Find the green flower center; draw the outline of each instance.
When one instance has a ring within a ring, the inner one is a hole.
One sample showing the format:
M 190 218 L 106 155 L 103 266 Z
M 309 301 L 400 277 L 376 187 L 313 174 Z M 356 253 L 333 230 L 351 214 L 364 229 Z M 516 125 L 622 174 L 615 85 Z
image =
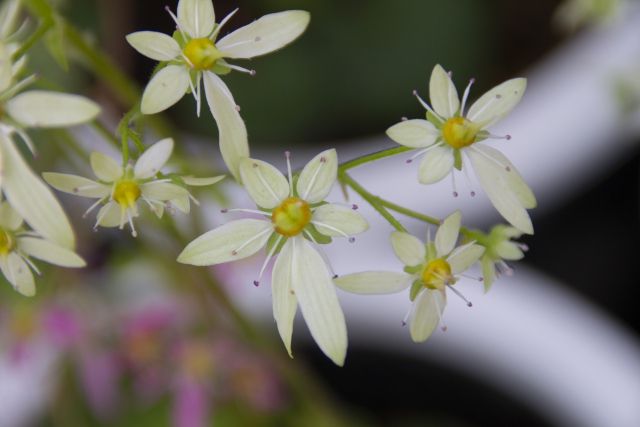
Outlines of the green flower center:
M 14 249 L 15 245 L 15 239 L 12 234 L 12 233 L 4 229 L 0 228 L 0 255 L 6 255 Z
M 479 130 L 478 126 L 474 124 L 470 121 L 462 117 L 454 117 L 447 120 L 442 127 L 442 134 L 444 139 L 447 144 L 456 149 L 467 147 L 474 143 Z
M 189 41 L 183 49 L 183 53 L 193 68 L 197 70 L 206 70 L 212 68 L 215 64 L 217 60 L 222 58 L 223 54 L 219 51 L 211 40 L 207 38 L 197 38 Z
M 429 262 L 425 267 L 422 273 L 422 282 L 425 287 L 431 289 L 444 289 L 447 284 L 451 285 L 455 283 L 455 279 L 452 274 L 450 265 L 447 261 L 441 258 L 439 258 Z
M 272 212 L 272 221 L 275 226 L 275 230 L 280 234 L 289 237 L 298 235 L 311 220 L 312 215 L 311 210 L 307 202 L 295 197 L 290 197 L 285 200 L 277 207 Z
M 126 208 L 130 208 L 134 206 L 141 194 L 141 190 L 136 182 L 129 180 L 122 180 L 117 183 L 115 189 L 113 193 L 113 198 L 121 207 Z

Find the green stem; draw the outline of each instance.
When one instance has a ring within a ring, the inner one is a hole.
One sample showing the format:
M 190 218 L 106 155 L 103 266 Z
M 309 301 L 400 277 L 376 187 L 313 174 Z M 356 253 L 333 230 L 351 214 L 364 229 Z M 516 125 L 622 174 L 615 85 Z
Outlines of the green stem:
M 129 160 L 129 131 L 130 133 L 129 125 L 136 117 L 139 113 L 139 104 L 137 104 L 123 116 L 119 123 L 117 127 L 117 133 L 120 137 L 123 163 L 123 168 L 125 168 Z
M 52 19 L 45 19 L 39 26 L 11 56 L 11 61 L 15 61 L 22 57 L 31 47 L 45 35 L 50 28 L 52 28 L 54 23 Z
M 379 203 L 385 207 L 404 215 L 421 221 L 430 224 L 438 226 L 442 223 L 439 219 L 426 215 L 420 213 L 404 207 L 382 198 L 378 197 Z
M 392 156 L 412 150 L 414 149 L 412 148 L 401 146 L 383 150 L 370 154 L 362 156 L 344 163 L 339 166 L 339 170 L 343 172 L 358 166 L 378 160 L 384 158 Z

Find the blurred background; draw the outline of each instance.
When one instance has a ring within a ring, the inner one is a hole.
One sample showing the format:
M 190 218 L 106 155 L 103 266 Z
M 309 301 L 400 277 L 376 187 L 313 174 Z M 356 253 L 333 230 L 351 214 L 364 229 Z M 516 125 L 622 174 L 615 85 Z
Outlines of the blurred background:
M 473 311 L 451 307 L 448 331 L 419 346 L 410 342 L 408 331 L 399 327 L 408 302 L 342 295 L 352 343 L 345 368 L 334 368 L 309 340 L 302 321 L 297 325 L 295 374 L 311 378 L 323 399 L 306 404 L 281 376 L 280 359 L 258 353 L 222 333 L 203 333 L 181 298 L 163 290 L 163 283 L 189 281 L 189 273 L 147 273 L 141 266 L 153 256 L 140 256 L 127 233 L 90 231 L 90 221 L 79 218 L 84 204 L 62 197 L 74 217 L 82 253 L 91 265 L 79 278 L 87 289 L 54 285 L 34 301 L 22 301 L 3 285 L 0 317 L 3 358 L 0 379 L 31 374 L 31 380 L 1 380 L 0 397 L 35 401 L 0 409 L 0 426 L 99 426 L 192 425 L 189 414 L 213 414 L 206 425 L 333 425 L 394 426 L 603 426 L 632 427 L 640 425 L 640 317 L 633 293 L 640 276 L 639 252 L 640 138 L 640 17 L 635 2 L 574 1 L 572 6 L 556 0 L 417 0 L 349 2 L 334 0 L 216 0 L 217 19 L 240 7 L 227 32 L 269 12 L 299 8 L 311 11 L 311 26 L 300 39 L 280 52 L 250 61 L 256 77 L 233 73 L 226 78 L 247 123 L 253 152 L 278 162 L 283 151 L 292 148 L 299 164 L 321 149 L 335 146 L 344 158 L 394 145 L 383 132 L 402 117 L 420 118 L 425 112 L 410 94 L 416 88 L 426 98 L 430 71 L 437 62 L 452 71 L 460 92 L 470 78 L 476 78 L 471 99 L 512 76 L 531 77 L 523 105 L 499 128 L 514 136 L 505 151 L 532 185 L 541 203 L 532 213 L 536 234 L 522 240 L 531 248 L 524 261 L 512 266 L 516 276 L 502 278 L 484 299 L 477 285 L 470 284 L 468 293 L 475 298 Z M 172 33 L 174 24 L 164 7 L 176 8 L 173 1 L 67 0 L 58 2 L 63 15 L 103 46 L 110 57 L 143 88 L 156 64 L 131 50 L 123 35 L 140 29 Z M 445 185 L 434 189 L 406 183 L 416 172 L 397 159 L 362 171 L 362 182 L 426 212 L 441 215 L 457 208 Z M 129 106 L 77 65 L 64 72 L 45 53 L 32 55 L 31 68 L 45 69 L 52 82 L 99 99 L 114 123 Z M 196 119 L 193 98 L 186 97 L 166 114 L 174 130 L 184 135 L 185 151 L 215 155 L 216 129 L 207 111 Z M 256 274 L 250 261 L 239 268 L 216 270 L 243 306 L 266 336 L 276 337 L 269 311 L 269 289 L 254 291 L 242 276 Z M 372 221 L 382 236 L 359 242 L 365 254 L 349 262 L 362 269 L 381 268 L 380 259 L 389 254 L 384 223 Z M 498 219 L 482 200 L 463 199 L 463 211 L 471 226 L 487 227 Z M 31 346 L 42 371 L 11 365 L 26 352 L 18 337 L 40 336 L 34 329 L 49 338 Z M 54 346 L 75 347 L 70 361 L 61 366 L 46 355 Z M 345 271 L 350 253 L 345 245 L 328 254 Z M 80 325 L 89 320 L 101 339 L 81 340 Z M 115 383 L 134 389 L 135 400 L 123 402 Z M 220 223 L 211 205 L 200 214 L 213 225 Z M 185 372 L 167 387 L 162 370 Z M 170 348 L 171 357 L 159 364 L 155 354 Z M 37 165 L 51 167 L 43 146 Z M 164 386 L 174 398 L 154 396 Z M 226 197 L 237 201 L 236 188 L 230 187 Z M 158 246 L 171 252 L 171 244 L 158 239 Z M 183 378 L 199 378 L 196 386 Z M 160 296 L 149 299 L 146 289 Z M 194 167 L 208 167 L 201 159 Z M 425 231 L 412 223 L 417 234 Z

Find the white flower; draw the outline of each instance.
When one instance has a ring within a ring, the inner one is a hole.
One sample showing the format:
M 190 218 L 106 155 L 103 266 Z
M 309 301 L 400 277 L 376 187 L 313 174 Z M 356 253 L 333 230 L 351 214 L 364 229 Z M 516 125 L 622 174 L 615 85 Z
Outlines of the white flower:
M 461 214 L 457 211 L 445 219 L 436 232 L 435 242 L 428 241 L 426 245 L 412 235 L 402 232 L 394 232 L 391 236 L 391 242 L 396 255 L 406 265 L 404 273 L 375 271 L 351 274 L 334 279 L 337 286 L 349 292 L 361 294 L 384 294 L 400 292 L 411 286 L 410 299 L 414 302 L 409 314 L 410 334 L 415 343 L 425 341 L 432 333 L 441 321 L 446 302 L 446 289 L 448 288 L 463 299 L 470 307 L 471 305 L 454 286 L 459 276 L 478 260 L 484 252 L 484 248 L 472 242 L 456 248 L 460 226 Z
M 29 257 L 35 258 L 64 267 L 82 267 L 86 264 L 79 256 L 72 251 L 40 236 L 36 232 L 25 230 L 23 218 L 5 201 L 0 201 L 0 269 L 5 277 L 17 291 L 26 296 L 33 296 L 35 292 L 35 284 L 32 269 L 39 274 L 38 269 Z
M 190 199 L 195 200 L 183 186 L 177 184 L 169 177 L 156 178 L 171 155 L 173 148 L 173 140 L 167 137 L 148 148 L 133 165 L 122 166 L 112 158 L 99 152 L 92 152 L 90 159 L 92 169 L 98 181 L 74 175 L 58 173 L 44 173 L 43 177 L 52 186 L 61 191 L 86 197 L 99 199 L 85 212 L 88 213 L 99 205 L 104 204 L 97 214 L 96 226 L 111 227 L 119 226 L 121 230 L 128 221 L 133 236 L 137 235 L 132 219 L 138 216 L 138 202 L 141 198 L 159 218 L 163 215 L 165 208 L 172 206 L 185 213 L 190 211 Z M 176 181 L 187 185 L 200 186 L 213 184 L 221 180 L 223 176 L 207 178 L 178 177 Z
M 564 30 L 569 32 L 574 31 L 584 24 L 602 24 L 610 23 L 615 18 L 620 15 L 621 10 L 626 6 L 627 0 L 564 0 L 558 7 L 555 12 L 554 17 L 555 24 Z
M 218 76 L 236 70 L 253 74 L 253 71 L 228 63 L 225 59 L 248 59 L 269 53 L 287 45 L 303 33 L 309 22 L 309 12 L 295 10 L 269 14 L 229 34 L 217 41 L 221 28 L 231 18 L 235 11 L 216 24 L 212 0 L 179 0 L 176 17 L 170 10 L 180 33 L 173 37 L 159 32 L 143 31 L 128 34 L 127 40 L 138 52 L 150 58 L 167 64 L 155 74 L 145 89 L 141 103 L 142 114 L 155 114 L 172 106 L 190 90 L 196 99 L 198 116 L 201 103 L 201 81 L 203 81 L 206 100 L 219 129 L 220 148 L 224 161 L 235 178 L 239 179 L 239 160 L 249 156 L 246 128 L 239 114 L 231 92 Z
M 273 311 L 278 330 L 287 350 L 291 356 L 291 339 L 294 317 L 299 303 L 304 318 L 314 339 L 324 353 L 336 364 L 342 365 L 346 354 L 347 337 L 344 317 L 337 298 L 329 267 L 313 243 L 330 241 L 332 237 L 348 237 L 366 230 L 368 225 L 364 218 L 349 207 L 323 202 L 336 180 L 338 163 L 336 151 L 332 149 L 320 153 L 303 168 L 295 182 L 292 177 L 290 162 L 287 154 L 288 181 L 276 168 L 265 162 L 247 158 L 240 163 L 241 180 L 260 211 L 238 210 L 263 215 L 266 219 L 243 219 L 232 221 L 206 233 L 192 241 L 178 257 L 179 262 L 202 266 L 218 264 L 241 259 L 252 255 L 267 245 L 268 254 L 258 276 L 259 281 L 270 259 L 280 250 L 272 274 Z
M 473 80 L 467 86 L 461 101 L 450 77 L 440 65 L 435 65 L 430 80 L 430 95 L 432 107 L 418 97 L 419 101 L 427 110 L 427 120 L 408 120 L 398 123 L 387 130 L 387 135 L 399 144 L 420 150 L 410 159 L 424 155 L 419 168 L 419 181 L 424 184 L 431 184 L 441 180 L 455 169 L 463 170 L 463 153 L 469 159 L 480 182 L 494 206 L 503 217 L 513 225 L 528 234 L 533 234 L 533 226 L 526 210 L 536 207 L 535 196 L 510 161 L 498 151 L 479 142 L 488 139 L 510 139 L 509 135 L 502 137 L 493 135 L 485 129 L 505 116 L 518 104 L 526 88 L 526 79 L 522 78 L 511 79 L 493 88 L 483 95 L 465 112 L 465 106 Z

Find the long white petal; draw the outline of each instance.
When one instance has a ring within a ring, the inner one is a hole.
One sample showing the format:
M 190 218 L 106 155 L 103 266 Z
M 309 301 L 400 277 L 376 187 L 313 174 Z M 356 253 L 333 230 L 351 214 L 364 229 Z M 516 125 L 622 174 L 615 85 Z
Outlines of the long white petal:
M 331 279 L 331 275 L 322 257 L 311 244 L 300 236 L 295 236 L 292 240 L 293 262 L 292 283 L 301 311 L 313 338 L 325 355 L 338 365 L 342 367 L 346 355 L 347 345 L 347 334 L 344 316 L 337 297 L 335 287 Z
M 27 255 L 40 259 L 49 263 L 65 267 L 73 267 L 75 268 L 84 267 L 86 264 L 83 259 L 74 252 L 46 240 L 32 237 L 20 237 L 18 240 L 18 248 Z
M 467 114 L 467 118 L 471 121 L 480 124 L 484 127 L 489 126 L 502 118 L 506 115 L 518 104 L 526 89 L 527 82 L 525 78 L 516 78 L 507 81 L 493 88 L 481 96 L 470 108 Z
M 355 211 L 350 207 L 334 204 L 326 204 L 316 208 L 313 212 L 312 221 L 319 232 L 328 236 L 349 236 L 361 233 L 367 230 L 369 226 L 365 218 L 359 213 Z
M 224 179 L 226 175 L 218 175 L 220 176 L 208 177 L 203 177 L 185 176 L 181 177 L 184 184 L 191 186 L 207 186 L 215 184 Z
M 273 313 L 277 326 L 278 331 L 290 357 L 292 357 L 291 342 L 294 320 L 297 309 L 297 300 L 293 288 L 292 279 L 293 267 L 292 263 L 293 259 L 293 240 L 289 239 L 284 245 L 274 265 L 272 276 L 272 291 Z
M 189 87 L 189 73 L 187 69 L 184 65 L 168 65 L 155 74 L 146 87 L 143 94 L 141 102 L 141 112 L 146 115 L 159 113 L 170 107 L 179 101 L 187 91 Z
M 188 34 L 191 38 L 203 38 L 209 36 L 213 30 L 215 23 L 215 15 L 212 0 L 180 0 L 177 9 L 177 16 L 180 29 Z
M 11 283 L 15 290 L 25 296 L 34 296 L 36 292 L 33 275 L 27 264 L 19 255 L 14 252 L 10 252 L 7 256 L 0 256 L 0 268 L 8 281 Z
M 23 159 L 12 141 L 3 134 L 0 134 L 0 158 L 2 158 L 3 174 L 2 190 L 10 204 L 27 223 L 38 233 L 44 237 L 57 243 L 71 250 L 75 245 L 75 239 L 73 231 L 65 213 L 60 204 L 46 184 L 34 173 Z
M 457 91 L 451 79 L 446 71 L 438 64 L 434 68 L 431 75 L 429 88 L 432 107 L 435 111 L 438 114 L 444 118 L 449 118 L 455 115 L 460 106 L 460 103 Z
M 485 248 L 474 243 L 470 243 L 455 249 L 447 259 L 453 274 L 456 275 L 465 271 L 471 267 L 474 263 L 478 261 L 485 251 Z
M 169 61 L 181 55 L 180 45 L 171 37 L 162 33 L 151 31 L 139 31 L 127 35 L 126 40 L 133 48 L 146 57 L 159 61 Z
M 14 231 L 18 229 L 23 223 L 22 217 L 13 209 L 9 203 L 5 202 L 0 202 L 0 228 L 4 228 L 5 230 Z
M 414 266 L 419 265 L 425 262 L 426 252 L 424 243 L 422 242 L 414 236 L 404 232 L 394 231 L 391 235 L 390 239 L 394 251 L 399 260 L 407 266 Z
M 424 155 L 419 167 L 418 175 L 420 184 L 429 184 L 437 182 L 444 178 L 451 170 L 454 164 L 454 159 L 453 150 L 447 147 L 433 147 Z
M 90 156 L 90 163 L 93 171 L 97 178 L 102 181 L 111 183 L 119 179 L 123 174 L 123 169 L 119 163 L 111 157 L 99 152 L 92 152 Z
M 166 163 L 172 154 L 174 143 L 171 138 L 166 138 L 154 144 L 143 152 L 136 162 L 134 169 L 134 174 L 137 179 L 145 179 L 155 176 L 162 168 Z
M 329 193 L 337 177 L 337 173 L 338 163 L 336 149 L 330 149 L 322 152 L 317 155 L 305 165 L 299 176 L 297 183 L 297 191 L 299 196 L 310 203 L 316 203 L 322 201 Z
M 371 271 L 369 272 L 355 273 L 339 277 L 334 279 L 334 283 L 340 288 L 348 292 L 367 295 L 374 294 L 390 294 L 399 292 L 404 290 L 412 283 L 412 276 L 405 273 L 388 272 L 378 271 Z
M 438 325 L 443 311 L 446 304 L 446 296 L 443 291 L 426 289 L 417 296 L 409 322 L 410 324 L 410 331 L 413 341 L 418 342 L 423 342 L 430 336 Z
M 413 119 L 400 122 L 386 130 L 386 134 L 393 140 L 399 144 L 409 147 L 416 148 L 424 148 L 434 143 L 437 139 L 439 135 L 439 132 L 434 125 L 426 120 L 418 119 Z
M 239 167 L 240 161 L 250 156 L 246 127 L 239 113 L 235 102 L 229 90 L 221 79 L 211 72 L 204 72 L 203 77 L 206 99 L 219 131 L 219 141 L 221 154 L 225 163 L 236 180 L 239 180 Z
M 239 171 L 242 182 L 246 190 L 257 205 L 263 208 L 272 209 L 279 205 L 289 194 L 289 185 L 287 180 L 281 172 L 269 163 L 255 159 L 245 158 L 240 162 Z
M 187 245 L 178 258 L 178 262 L 201 266 L 218 264 L 241 259 L 252 255 L 259 251 L 266 243 L 270 236 L 269 232 L 273 227 L 270 221 L 251 219 L 242 219 L 227 223 L 200 236 Z
M 435 245 L 438 257 L 444 256 L 450 253 L 453 249 L 457 241 L 461 223 L 461 215 L 460 211 L 457 211 L 447 217 L 439 227 L 436 233 L 435 240 Z
M 82 96 L 60 93 L 38 90 L 32 90 L 18 95 L 6 102 L 5 107 L 10 116 L 25 127 L 64 127 L 82 124 L 93 120 L 100 112 L 100 107 L 92 101 Z
M 44 179 L 51 186 L 60 191 L 85 197 L 94 198 L 102 198 L 108 196 L 111 190 L 110 186 L 105 185 L 83 177 L 69 174 L 46 172 L 42 174 Z
M 266 15 L 255 21 L 233 32 L 220 40 L 217 44 L 217 48 L 223 52 L 226 58 L 250 58 L 266 54 L 279 49 L 292 42 L 302 34 L 309 24 L 310 15 L 307 11 L 293 10 Z

